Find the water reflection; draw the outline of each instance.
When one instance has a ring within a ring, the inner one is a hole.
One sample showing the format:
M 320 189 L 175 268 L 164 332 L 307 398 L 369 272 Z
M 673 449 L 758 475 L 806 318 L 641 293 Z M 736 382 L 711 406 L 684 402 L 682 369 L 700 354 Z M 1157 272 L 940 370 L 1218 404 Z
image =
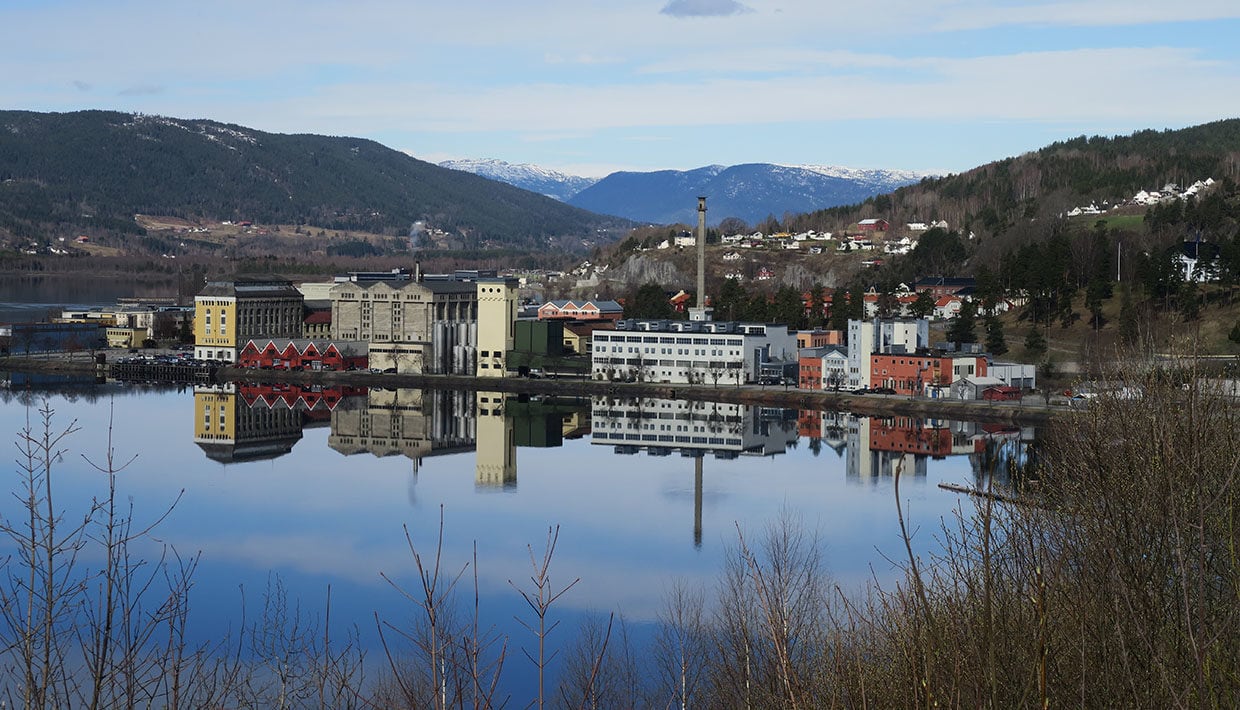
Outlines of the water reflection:
M 535 398 L 494 392 L 308 386 L 293 384 L 231 384 L 194 387 L 194 441 L 213 462 L 230 463 L 277 458 L 290 453 L 308 427 L 329 426 L 328 446 L 343 455 L 405 456 L 415 476 L 426 457 L 475 451 L 475 485 L 480 489 L 511 489 L 517 486 L 517 448 L 558 448 L 564 441 L 589 435 L 592 444 L 608 446 L 619 456 L 681 457 L 695 460 L 695 474 L 701 476 L 703 458 L 776 457 L 805 440 L 815 457 L 826 447 L 844 459 L 847 481 L 872 485 L 897 474 L 925 478 L 930 460 L 967 455 L 977 484 L 992 480 L 1007 486 L 1027 461 L 1034 428 L 911 417 L 865 417 L 843 412 L 827 412 L 647 398 Z
M 308 428 L 329 426 L 327 446 L 344 456 L 406 457 L 409 463 L 408 501 L 416 506 L 418 473 L 426 458 L 474 451 L 474 490 L 516 491 L 518 480 L 518 448 L 555 449 L 568 440 L 589 436 L 592 445 L 607 446 L 618 457 L 685 458 L 684 472 L 693 472 L 693 546 L 700 549 L 703 539 L 704 483 L 714 461 L 779 457 L 797 448 L 803 439 L 815 458 L 826 449 L 842 459 L 846 484 L 874 487 L 899 475 L 925 481 L 930 461 L 967 456 L 974 486 L 1014 488 L 1036 434 L 1032 428 L 910 417 L 863 417 L 844 412 L 801 411 L 730 404 L 641 398 L 578 398 L 530 397 L 492 392 L 305 386 L 293 384 L 231 384 L 194 388 L 194 442 L 211 461 L 228 464 L 279 458 L 290 453 Z

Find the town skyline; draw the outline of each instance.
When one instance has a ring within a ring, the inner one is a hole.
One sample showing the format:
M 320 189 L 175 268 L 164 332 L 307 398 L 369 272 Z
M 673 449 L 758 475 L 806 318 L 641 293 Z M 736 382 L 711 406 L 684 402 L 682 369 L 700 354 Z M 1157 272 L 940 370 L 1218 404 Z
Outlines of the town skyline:
M 0 78 L 0 96 L 6 108 L 45 111 L 106 109 L 225 121 L 281 133 L 316 133 L 370 138 L 428 161 L 491 158 L 596 178 L 618 169 L 643 171 L 758 162 L 957 172 L 1081 134 L 1116 135 L 1143 129 L 1176 128 L 1240 115 L 1240 52 L 1232 40 L 1240 27 L 1240 7 L 1217 0 L 1178 6 L 1152 2 L 1030 2 L 1018 6 L 897 0 L 857 6 L 829 6 L 805 1 L 674 0 L 612 6 L 541 1 L 511 6 L 403 4 L 377 0 L 343 6 L 277 1 L 256 6 L 230 2 L 188 8 L 139 0 L 103 5 L 67 0 L 55 3 L 15 2 L 0 10 L 0 50 L 10 71 Z

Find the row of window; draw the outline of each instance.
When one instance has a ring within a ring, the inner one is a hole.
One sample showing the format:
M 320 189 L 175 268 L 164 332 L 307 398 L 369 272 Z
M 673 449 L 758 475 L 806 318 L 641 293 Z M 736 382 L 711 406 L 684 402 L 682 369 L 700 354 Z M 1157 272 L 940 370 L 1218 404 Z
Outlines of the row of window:
M 720 338 L 658 335 L 660 336 L 646 335 L 607 335 L 595 333 L 594 340 L 601 342 L 614 342 L 674 344 L 711 345 L 726 345 L 739 346 L 741 341 L 738 337 L 728 338 Z

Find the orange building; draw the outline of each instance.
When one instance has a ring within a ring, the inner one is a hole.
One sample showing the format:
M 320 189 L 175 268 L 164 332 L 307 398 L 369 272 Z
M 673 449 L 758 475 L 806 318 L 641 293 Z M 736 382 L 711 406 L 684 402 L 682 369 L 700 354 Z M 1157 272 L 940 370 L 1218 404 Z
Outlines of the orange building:
M 987 372 L 987 359 L 983 356 L 975 355 L 885 354 L 872 354 L 870 360 L 871 374 L 870 378 L 871 388 L 887 387 L 895 390 L 897 394 L 912 396 L 924 394 L 927 387 L 947 387 L 963 377 L 985 376 Z
M 831 345 L 846 345 L 846 335 L 844 331 L 838 330 L 803 330 L 796 333 L 797 345 L 798 349 L 809 348 L 816 348 Z

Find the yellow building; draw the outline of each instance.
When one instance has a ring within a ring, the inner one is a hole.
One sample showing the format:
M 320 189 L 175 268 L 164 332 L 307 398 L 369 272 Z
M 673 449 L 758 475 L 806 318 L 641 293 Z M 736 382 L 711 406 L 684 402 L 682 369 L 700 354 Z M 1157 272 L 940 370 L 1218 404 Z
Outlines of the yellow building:
M 514 279 L 491 279 L 477 281 L 478 324 L 477 345 L 478 352 L 476 375 L 480 377 L 504 377 L 506 373 L 506 354 L 515 347 L 515 324 L 517 313 L 517 302 L 518 282 Z
M 303 295 L 293 287 L 292 282 L 265 276 L 259 276 L 209 282 L 195 298 L 194 334 L 195 338 L 195 357 L 199 359 L 236 362 L 239 349 L 248 341 L 255 338 L 300 338 L 303 330 Z
M 115 348 L 131 348 L 140 347 L 147 337 L 148 331 L 144 328 L 114 327 L 107 327 L 105 334 L 108 347 Z

